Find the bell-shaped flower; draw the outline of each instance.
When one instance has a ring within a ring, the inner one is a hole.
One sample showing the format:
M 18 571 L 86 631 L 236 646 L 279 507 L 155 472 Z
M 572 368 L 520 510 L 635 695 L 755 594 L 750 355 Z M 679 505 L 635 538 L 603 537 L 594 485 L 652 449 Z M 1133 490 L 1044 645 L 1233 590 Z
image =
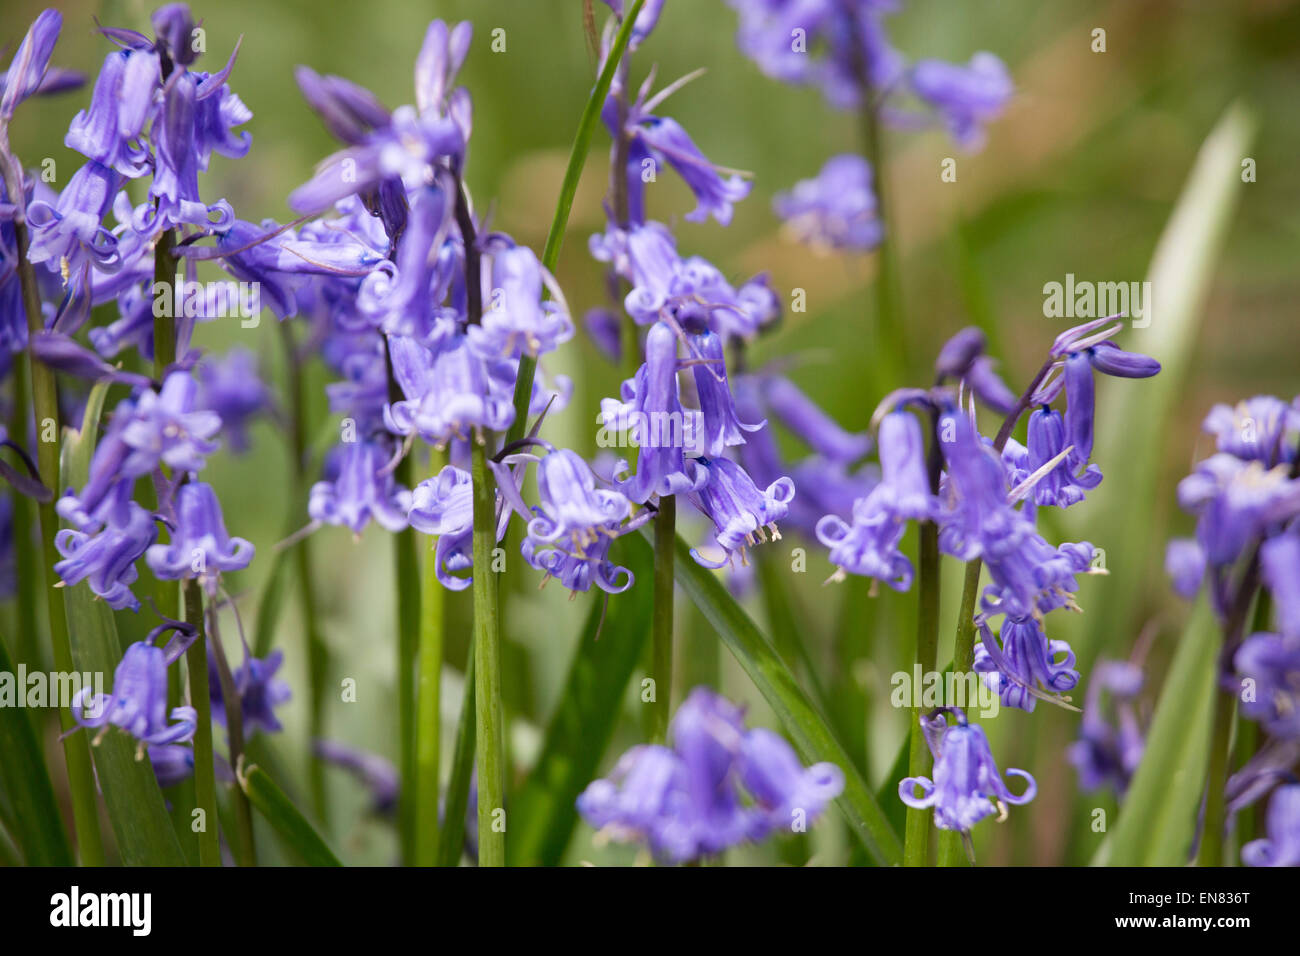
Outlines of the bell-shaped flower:
M 124 500 L 118 512 L 123 519 L 121 524 L 109 524 L 94 534 L 72 529 L 63 529 L 55 536 L 55 546 L 64 559 L 54 564 L 54 570 L 65 585 L 74 585 L 86 579 L 92 591 L 112 608 L 138 610 L 139 602 L 129 588 L 139 576 L 134 563 L 146 553 L 158 536 L 153 516 L 132 501 Z
M 1211 409 L 1202 423 L 1202 431 L 1215 437 L 1218 451 L 1234 455 L 1246 461 L 1259 461 L 1266 467 L 1293 462 L 1296 453 L 1295 444 L 1285 440 L 1287 436 L 1300 431 L 1300 406 L 1286 403 L 1272 396 L 1260 395 L 1240 402 L 1233 406 L 1218 404 Z
M 471 569 L 473 560 L 472 548 L 473 514 L 472 479 L 469 473 L 448 464 L 433 478 L 420 482 L 411 494 L 408 518 L 411 527 L 420 532 L 437 536 L 434 559 L 437 578 L 449 590 L 462 590 L 472 583 L 471 578 L 458 576 L 457 572 Z
M 166 649 L 153 646 L 151 639 L 130 644 L 115 670 L 112 693 L 94 696 L 90 687 L 81 688 L 71 703 L 72 716 L 81 727 L 96 728 L 118 727 L 138 739 L 141 753 L 150 745 L 161 746 L 191 740 L 196 727 L 196 710 L 191 706 L 178 706 L 167 712 L 168 684 L 167 669 L 182 653 L 182 642 L 173 641 Z
M 531 249 L 521 246 L 514 246 L 492 254 L 490 274 L 484 276 L 485 308 L 480 325 L 471 326 L 467 333 L 470 346 L 486 359 L 517 358 L 521 355 L 537 356 L 552 351 L 573 336 L 573 322 L 562 305 L 554 301 L 542 301 L 543 283 L 556 287 Z
M 1241 848 L 1242 862 L 1249 867 L 1300 866 L 1300 784 L 1288 784 L 1275 789 L 1269 804 L 1266 822 L 1268 836 L 1248 843 Z
M 472 350 L 465 338 L 459 336 L 435 352 L 414 339 L 402 336 L 389 336 L 389 345 L 395 379 L 406 398 L 385 407 L 384 418 L 390 430 L 399 435 L 415 435 L 440 448 L 453 438 L 468 438 L 476 428 L 503 432 L 514 420 L 514 410 L 509 398 L 492 389 L 488 371 L 481 357 Z
M 275 650 L 262 659 L 254 658 L 245 647 L 245 657 L 241 666 L 232 675 L 236 691 L 239 695 L 242 725 L 246 737 L 260 730 L 271 734 L 283 728 L 275 712 L 275 708 L 291 700 L 292 694 L 289 684 L 275 677 L 283 662 L 283 651 Z M 210 689 L 213 719 L 225 727 L 227 719 L 223 690 L 210 654 Z
M 867 251 L 879 245 L 884 235 L 884 225 L 878 217 L 871 164 L 864 158 L 854 154 L 844 154 L 829 159 L 815 178 L 799 181 L 790 192 L 777 194 L 773 202 L 776 213 L 784 222 L 786 231 L 795 239 L 819 250 Z
M 695 388 L 702 417 L 703 433 L 701 446 L 705 454 L 716 457 L 721 455 L 726 447 L 745 444 L 746 439 L 743 433 L 758 431 L 767 423 L 746 424 L 740 420 L 728 380 L 722 338 L 715 332 L 706 331 L 688 337 L 689 347 L 697 363 L 692 366 Z
M 121 466 L 125 474 L 135 476 L 149 474 L 161 463 L 176 471 L 195 472 L 203 469 L 207 456 L 215 452 L 219 444 L 214 439 L 222 424 L 217 413 L 198 407 L 198 384 L 189 372 L 175 371 L 168 375 L 158 393 L 146 388 L 139 394 L 130 419 L 122 428 L 121 439 L 131 450 Z
M 347 527 L 358 536 L 371 520 L 393 533 L 407 527 L 407 513 L 411 503 L 411 493 L 397 483 L 387 467 L 390 458 L 383 445 L 368 440 L 342 443 L 330 465 L 332 474 L 312 487 L 307 510 L 314 521 Z
M 177 493 L 175 527 L 171 529 L 171 543 L 151 545 L 146 554 L 146 561 L 157 577 L 164 580 L 197 579 L 210 594 L 215 594 L 220 573 L 245 569 L 253 558 L 255 549 L 248 540 L 228 535 L 216 493 L 208 483 L 193 481 L 182 484 Z
M 765 728 L 754 728 L 746 733 L 740 746 L 741 783 L 768 816 L 768 822 L 774 831 L 785 828 L 802 833 L 804 826 L 820 815 L 831 800 L 840 794 L 844 785 L 844 772 L 834 764 L 823 762 L 804 768 L 790 744 L 781 736 Z
M 713 523 L 715 540 L 724 555 L 712 560 L 699 549 L 692 549 L 691 554 L 704 567 L 717 568 L 729 564 L 734 554 L 739 551 L 743 563 L 747 563 L 745 549 L 766 541 L 770 532 L 773 541 L 781 539 L 777 523 L 785 517 L 789 503 L 795 497 L 795 485 L 789 477 L 781 477 L 762 491 L 740 465 L 726 458 L 700 458 L 699 462 L 708 476 L 702 488 L 687 495 L 693 505 Z
M 1240 705 L 1243 716 L 1258 722 L 1271 735 L 1278 738 L 1300 738 L 1300 638 L 1290 638 L 1274 633 L 1256 633 L 1245 639 L 1237 649 L 1233 659 L 1234 668 L 1241 679 Z
M 1039 687 L 1059 694 L 1073 689 L 1079 681 L 1079 672 L 1073 668 L 1075 656 L 1067 642 L 1047 639 L 1041 622 L 1032 617 L 1004 618 L 999 638 L 995 638 L 987 624 L 980 623 L 981 640 L 975 644 L 973 669 L 985 675 L 985 683 L 998 693 L 1003 705 L 1033 712 L 1037 698 L 1043 694 Z
M 1143 734 L 1132 703 L 1142 689 L 1144 681 L 1141 669 L 1132 663 L 1116 661 L 1100 661 L 1092 672 L 1078 738 L 1068 749 L 1067 756 L 1078 772 L 1080 788 L 1088 793 L 1108 784 L 1120 795 L 1124 793 L 1141 759 L 1144 748 Z M 1103 694 L 1107 695 L 1109 707 L 1103 702 Z

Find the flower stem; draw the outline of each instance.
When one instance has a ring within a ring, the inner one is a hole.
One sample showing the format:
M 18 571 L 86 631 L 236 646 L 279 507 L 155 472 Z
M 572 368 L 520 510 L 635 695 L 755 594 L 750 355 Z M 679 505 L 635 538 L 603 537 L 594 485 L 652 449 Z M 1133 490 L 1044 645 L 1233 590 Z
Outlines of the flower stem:
M 155 310 L 153 332 L 154 370 L 155 378 L 162 379 L 168 366 L 176 361 L 176 318 L 170 314 L 172 310 Z M 174 230 L 166 230 L 159 236 L 154 249 L 154 285 L 170 290 L 174 281 L 175 260 L 172 254 L 175 242 Z M 169 313 L 160 316 L 159 312 Z
M 976 558 L 966 563 L 962 595 L 953 656 L 953 673 L 959 677 L 970 672 L 973 665 L 973 652 L 975 628 L 974 617 L 983 560 Z M 969 862 L 962 836 L 956 831 L 947 830 L 940 833 L 937 862 L 939 866 L 964 866 Z
M 309 681 L 309 735 L 313 741 L 324 737 L 323 712 L 328 665 L 327 650 L 319 629 L 310 538 L 294 544 L 294 558 L 306 639 Z M 304 507 L 308 489 L 306 442 L 307 427 L 305 390 L 302 363 L 290 323 L 280 322 L 278 326 L 285 355 L 287 388 L 290 405 L 289 440 L 294 472 L 295 507 Z M 309 765 L 310 788 L 318 825 L 328 829 L 329 808 L 323 762 L 313 757 Z
M 422 574 L 416 726 L 415 779 L 416 784 L 414 862 L 417 866 L 433 866 L 437 863 L 439 839 L 438 813 L 439 795 L 441 677 L 444 635 L 444 589 L 437 577 L 437 557 L 434 551 L 425 548 Z
M 651 742 L 663 744 L 666 739 L 670 713 L 673 670 L 674 606 L 674 557 L 676 537 L 676 498 L 672 496 L 661 496 L 658 505 L 658 512 L 654 520 L 655 558 L 651 630 L 652 648 L 651 654 L 652 676 L 655 682 L 655 698 L 652 704 Z
M 492 553 L 496 544 L 496 491 L 492 475 L 487 466 L 485 443 L 474 441 L 471 454 L 471 474 L 473 486 L 473 592 L 475 657 L 478 808 L 478 854 L 480 866 L 504 866 L 505 856 L 504 801 L 504 732 L 502 711 L 498 592 L 498 581 L 492 566 Z
M 37 461 L 41 482 L 49 489 L 59 488 L 59 411 L 56 381 L 52 370 L 36 360 L 30 345 L 33 335 L 44 328 L 36 275 L 28 258 L 29 236 L 22 208 L 22 177 L 15 160 L 11 162 L 6 137 L 0 132 L 0 163 L 10 197 L 20 211 L 13 217 L 17 268 L 30 340 L 25 358 L 31 391 L 31 404 L 37 431 Z M 105 861 L 89 747 L 84 734 L 72 734 L 62 739 L 80 861 L 86 866 L 103 866 Z M 64 596 L 49 581 L 53 566 L 61 558 L 53 542 L 59 527 L 53 501 L 39 504 L 37 511 L 41 542 L 41 566 L 32 583 L 45 590 L 53 658 L 55 669 L 68 674 L 74 669 Z M 69 710 L 60 708 L 60 722 L 65 731 L 76 728 Z M 52 433 L 52 440 L 44 440 L 47 433 Z
M 475 645 L 471 637 L 464 677 L 462 705 L 459 716 L 451 769 L 446 791 L 443 824 L 438 847 L 437 864 L 444 867 L 454 867 L 463 854 L 465 816 L 476 751 L 476 708 Z
M 202 592 L 196 579 L 187 579 L 183 587 L 185 621 L 196 629 L 196 637 L 186 653 L 187 668 L 189 676 L 191 705 L 196 709 L 196 728 L 193 740 L 196 806 L 203 811 L 204 829 L 198 836 L 200 865 L 206 867 L 221 867 L 221 857 L 215 783 L 214 755 L 207 651 Z
M 227 660 L 218 629 L 216 606 L 210 605 L 208 609 L 209 633 L 221 688 L 226 717 L 229 762 L 231 767 L 238 767 L 245 752 L 245 740 L 242 716 L 242 701 Z M 249 867 L 258 865 L 250 804 L 243 787 L 235 786 L 233 795 L 236 821 L 234 845 L 237 865 Z

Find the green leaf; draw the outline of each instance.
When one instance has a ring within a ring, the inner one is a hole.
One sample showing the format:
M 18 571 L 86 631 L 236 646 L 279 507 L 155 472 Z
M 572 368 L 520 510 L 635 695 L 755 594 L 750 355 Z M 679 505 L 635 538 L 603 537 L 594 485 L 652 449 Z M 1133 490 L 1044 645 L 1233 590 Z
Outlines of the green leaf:
M 718 633 L 721 639 L 777 714 L 797 753 L 807 763 L 827 761 L 839 766 L 845 775 L 845 789 L 836 802 L 853 832 L 876 862 L 888 865 L 901 865 L 903 845 L 849 756 L 799 686 L 770 643 L 713 573 L 699 566 L 690 555 L 689 543 L 677 538 L 676 579 Z
M 512 803 L 512 839 L 506 847 L 511 865 L 558 865 L 577 822 L 576 798 L 593 778 L 614 731 L 625 689 L 638 663 L 649 632 L 653 554 L 644 540 L 634 535 L 617 540 L 611 560 L 629 567 L 639 584 L 606 602 L 604 593 L 597 593 L 575 652 L 561 701 L 551 720 L 539 759 Z
M 128 865 L 182 866 L 185 862 L 151 764 L 133 737 L 113 727 L 91 748 L 97 777 L 122 861 Z M 123 656 L 112 610 L 92 593 L 87 582 L 63 588 L 74 664 L 81 673 L 102 674 L 107 682 Z M 91 390 L 80 433 L 70 431 L 64 446 L 61 479 L 62 487 L 82 487 L 86 482 L 106 393 L 106 385 L 102 383 Z M 210 820 L 208 826 L 217 826 L 217 820 Z
M 236 773 L 239 784 L 253 806 L 267 821 L 292 850 L 298 854 L 307 865 L 338 867 L 343 864 L 279 786 L 258 765 L 242 765 Z
M 0 822 L 14 838 L 25 862 L 34 866 L 73 866 L 75 860 L 64 829 L 39 738 L 25 708 L 14 706 L 0 706 L 0 767 L 14 768 L 16 772 L 0 772 Z M 15 675 L 15 669 L 4 644 L 0 640 L 0 674 Z M 16 693 L 23 694 L 27 689 L 19 681 L 15 685 Z
M 1219 641 L 1215 618 L 1203 597 L 1183 634 L 1159 700 L 1144 748 L 1144 755 L 1124 799 L 1115 826 L 1093 860 L 1094 864 L 1122 866 L 1181 866 L 1187 863 L 1196 831 L 1198 813 L 1208 762 L 1209 739 L 1214 709 L 1215 678 Z

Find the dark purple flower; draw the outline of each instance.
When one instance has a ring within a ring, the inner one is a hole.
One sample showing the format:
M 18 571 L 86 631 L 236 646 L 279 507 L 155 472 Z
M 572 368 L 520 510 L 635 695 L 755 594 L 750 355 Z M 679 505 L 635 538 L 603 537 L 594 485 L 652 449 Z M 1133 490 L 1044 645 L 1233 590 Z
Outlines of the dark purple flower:
M 246 736 L 250 736 L 260 730 L 269 733 L 277 732 L 283 728 L 273 709 L 289 701 L 292 695 L 289 685 L 275 677 L 283 662 L 283 651 L 275 650 L 264 659 L 253 658 L 246 648 L 244 661 L 232 676 L 240 699 L 242 724 Z M 226 726 L 226 709 L 220 682 L 214 664 L 210 668 L 210 688 L 213 719 Z
M 107 54 L 96 82 L 89 108 L 81 111 L 73 118 L 64 141 L 66 145 L 98 164 L 112 168 L 123 177 L 138 178 L 146 174 L 149 168 L 149 149 L 142 141 L 141 134 L 151 118 L 157 113 L 155 97 L 160 81 L 159 59 L 154 51 L 146 49 L 122 49 Z
M 992 755 L 986 735 L 978 725 L 970 724 L 961 711 L 956 711 L 957 722 L 944 730 L 936 743 L 930 742 L 935 763 L 933 780 L 926 777 L 907 777 L 899 783 L 899 797 L 907 806 L 917 809 L 934 808 L 934 824 L 941 829 L 967 831 L 984 818 L 995 813 L 1005 814 L 1005 804 L 1022 805 L 1032 800 L 1036 793 L 1036 784 L 1032 776 L 1022 770 L 1008 769 L 1006 775 L 1022 777 L 1028 784 L 1021 796 L 1013 795 L 1004 782 Z M 914 794 L 917 786 L 923 791 L 919 798 Z
M 726 447 L 746 444 L 745 432 L 754 432 L 764 427 L 766 423 L 746 424 L 740 420 L 728 381 L 722 338 L 715 332 L 706 331 L 688 337 L 688 347 L 697 363 L 691 367 L 702 419 L 703 433 L 700 448 L 705 454 L 716 457 L 722 455 Z
M 815 178 L 799 181 L 790 192 L 776 194 L 773 203 L 774 211 L 784 221 L 786 230 L 797 240 L 820 249 L 864 251 L 876 247 L 883 240 L 884 226 L 878 218 L 870 163 L 860 155 L 847 154 L 831 157 Z
M 1098 487 L 1103 477 L 1096 464 L 1089 464 L 1080 474 L 1071 463 L 1072 456 L 1060 462 L 1038 480 L 1031 493 L 1036 505 L 1065 508 L 1084 500 L 1086 491 Z M 1061 414 L 1044 405 L 1030 414 L 1028 428 L 1028 451 L 1027 468 L 1030 473 L 1037 473 L 1065 451 L 1066 426 Z
M 166 651 L 147 640 L 134 643 L 127 648 L 115 671 L 112 694 L 93 696 L 90 688 L 82 688 L 71 703 L 72 716 L 81 727 L 98 728 L 108 725 L 119 727 L 139 740 L 141 755 L 150 744 L 160 746 L 190 740 L 195 732 L 197 715 L 194 707 L 178 706 L 167 712 L 168 681 L 166 668 L 178 658 L 183 650 L 180 642 L 173 642 Z
M 358 778 L 372 796 L 371 812 L 385 817 L 396 809 L 400 788 L 399 776 L 396 767 L 382 756 L 329 740 L 317 739 L 314 743 L 313 752 L 320 758 L 351 773 Z
M 149 748 L 148 755 L 160 788 L 173 786 L 187 779 L 194 773 L 194 754 L 193 747 L 180 744 L 165 744 Z
M 174 62 L 184 66 L 193 62 L 197 55 L 194 49 L 193 36 L 194 22 L 189 6 L 184 3 L 169 3 L 155 10 L 151 18 L 151 23 L 159 43 L 167 52 Z
M 130 608 L 138 611 L 139 602 L 128 587 L 139 577 L 134 562 L 146 553 L 157 537 L 156 526 L 152 515 L 128 499 L 123 502 L 124 519 L 121 524 L 110 524 L 94 534 L 72 529 L 63 529 L 56 534 L 55 545 L 63 559 L 53 566 L 64 584 L 73 585 L 86 578 L 93 593 L 115 609 Z
M 1289 784 L 1276 789 L 1270 801 L 1267 818 L 1268 837 L 1250 842 L 1242 847 L 1242 861 L 1245 865 L 1255 867 L 1270 866 L 1300 866 L 1300 784 Z
M 197 579 L 210 594 L 215 593 L 220 573 L 241 570 L 247 567 L 254 555 L 254 546 L 245 539 L 230 536 L 225 527 L 220 504 L 212 487 L 208 483 L 193 481 L 182 485 L 177 493 L 176 524 L 171 530 L 171 543 L 151 545 L 146 554 L 146 561 L 157 577 L 164 580 Z
M 1039 685 L 1058 694 L 1074 689 L 1079 679 L 1079 672 L 1073 668 L 1076 657 L 1066 641 L 1048 639 L 1039 620 L 1029 617 L 1014 618 L 1008 617 L 1003 620 L 999 638 L 995 638 L 987 624 L 980 622 L 981 641 L 975 644 L 973 669 L 986 675 L 985 682 L 999 693 L 1003 705 L 1031 712 L 1035 709 L 1036 698 L 1040 696 Z

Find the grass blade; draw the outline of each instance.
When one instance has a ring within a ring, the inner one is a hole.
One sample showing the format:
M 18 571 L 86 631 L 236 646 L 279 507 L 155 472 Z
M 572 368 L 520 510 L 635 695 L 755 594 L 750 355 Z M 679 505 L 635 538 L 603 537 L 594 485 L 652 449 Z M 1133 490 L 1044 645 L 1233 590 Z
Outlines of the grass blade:
M 244 765 L 242 761 L 237 773 L 239 785 L 253 806 L 267 821 L 285 842 L 309 866 L 342 867 L 339 859 L 279 786 L 258 765 Z

